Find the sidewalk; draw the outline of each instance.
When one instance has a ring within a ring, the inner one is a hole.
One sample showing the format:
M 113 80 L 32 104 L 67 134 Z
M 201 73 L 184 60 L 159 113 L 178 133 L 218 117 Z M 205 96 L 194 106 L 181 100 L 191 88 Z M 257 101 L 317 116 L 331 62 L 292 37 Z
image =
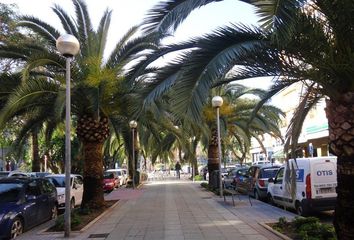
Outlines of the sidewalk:
M 120 199 L 119 204 L 111 211 L 86 230 L 80 233 L 72 232 L 70 239 L 105 239 L 109 240 L 126 239 L 145 239 L 149 240 L 162 239 L 172 240 L 185 239 L 247 239 L 251 240 L 278 239 L 280 238 L 264 229 L 258 222 L 265 222 L 274 221 L 283 216 L 293 218 L 293 214 L 252 199 L 252 207 L 248 201 L 248 197 L 242 196 L 241 200 L 235 199 L 236 207 L 232 206 L 230 196 L 226 203 L 220 198 L 200 187 L 200 183 L 195 183 L 185 180 L 166 180 L 149 182 L 138 189 L 120 189 L 108 195 L 107 199 Z M 19 239 L 33 240 L 37 239 L 46 240 L 63 239 L 63 234 L 38 234 L 38 232 L 46 226 L 41 226 L 23 234 Z

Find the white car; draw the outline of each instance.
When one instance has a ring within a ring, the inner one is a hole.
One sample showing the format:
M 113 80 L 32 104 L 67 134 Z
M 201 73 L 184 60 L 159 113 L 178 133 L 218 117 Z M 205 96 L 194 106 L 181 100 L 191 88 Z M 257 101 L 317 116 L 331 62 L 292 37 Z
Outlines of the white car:
M 80 175 L 75 174 L 71 174 L 71 193 L 70 202 L 72 209 L 73 207 L 81 205 L 82 200 L 83 196 L 83 177 Z M 58 205 L 58 209 L 65 209 L 65 174 L 53 174 L 45 176 L 53 183 L 57 190 Z
M 327 157 L 301 158 L 287 160 L 290 162 L 279 169 L 275 177 L 271 179 L 268 186 L 267 195 L 269 202 L 289 208 L 295 209 L 299 215 L 305 216 L 314 211 L 334 210 L 336 204 L 337 170 L 337 158 L 334 156 L 329 156 Z M 292 174 L 295 178 L 290 178 Z
M 120 168 L 118 169 L 109 169 L 105 171 L 108 172 L 116 172 L 119 177 L 120 181 L 120 186 L 125 185 L 127 182 L 128 177 L 126 173 L 127 173 L 126 169 L 122 169 Z

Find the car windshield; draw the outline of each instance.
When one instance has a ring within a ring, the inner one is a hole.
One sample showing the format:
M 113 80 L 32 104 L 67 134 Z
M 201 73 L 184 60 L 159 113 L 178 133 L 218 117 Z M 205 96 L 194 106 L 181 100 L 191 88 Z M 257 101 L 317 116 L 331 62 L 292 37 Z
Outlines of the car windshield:
M 58 177 L 48 177 L 48 180 L 56 187 L 65 187 L 65 178 L 64 176 L 60 177 L 62 176 Z M 71 181 L 72 183 L 72 179 L 71 177 Z
M 104 179 L 110 179 L 114 178 L 114 174 L 110 172 L 105 172 L 104 175 Z
M 19 199 L 20 193 L 23 186 L 23 184 L 21 183 L 0 183 L 0 203 L 13 202 L 17 202 Z
M 0 177 L 7 177 L 9 173 L 10 172 L 0 172 Z
M 260 178 L 273 178 L 278 170 L 280 168 L 265 168 L 261 170 L 261 173 Z

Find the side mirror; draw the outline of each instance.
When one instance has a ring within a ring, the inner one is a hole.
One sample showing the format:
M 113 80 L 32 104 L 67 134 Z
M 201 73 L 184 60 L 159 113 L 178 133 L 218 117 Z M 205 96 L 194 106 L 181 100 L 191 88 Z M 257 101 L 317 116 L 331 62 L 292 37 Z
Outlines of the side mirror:
M 270 183 L 274 183 L 275 182 L 273 178 L 269 178 L 268 181 Z

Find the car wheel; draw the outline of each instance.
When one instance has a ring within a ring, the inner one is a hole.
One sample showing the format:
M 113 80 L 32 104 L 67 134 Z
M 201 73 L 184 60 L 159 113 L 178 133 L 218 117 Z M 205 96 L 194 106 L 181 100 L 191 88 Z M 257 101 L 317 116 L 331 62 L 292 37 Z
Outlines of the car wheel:
M 58 215 L 58 209 L 56 205 L 55 204 L 52 208 L 51 213 L 51 219 L 56 219 Z
M 23 223 L 21 219 L 17 217 L 16 217 L 12 223 L 11 227 L 10 238 L 10 239 L 14 239 L 23 233 Z
M 299 203 L 301 202 L 296 202 L 296 207 L 295 205 L 296 211 L 296 213 L 301 216 L 307 216 L 308 214 L 306 210 L 304 208 L 303 204 Z
M 70 202 L 70 206 L 72 210 L 73 209 L 75 208 L 75 200 L 73 197 Z
M 260 200 L 260 197 L 258 192 L 255 188 L 254 192 L 254 196 L 256 200 Z
M 270 193 L 269 195 L 268 193 L 267 198 L 267 200 L 269 204 L 275 206 L 275 203 L 273 198 Z

